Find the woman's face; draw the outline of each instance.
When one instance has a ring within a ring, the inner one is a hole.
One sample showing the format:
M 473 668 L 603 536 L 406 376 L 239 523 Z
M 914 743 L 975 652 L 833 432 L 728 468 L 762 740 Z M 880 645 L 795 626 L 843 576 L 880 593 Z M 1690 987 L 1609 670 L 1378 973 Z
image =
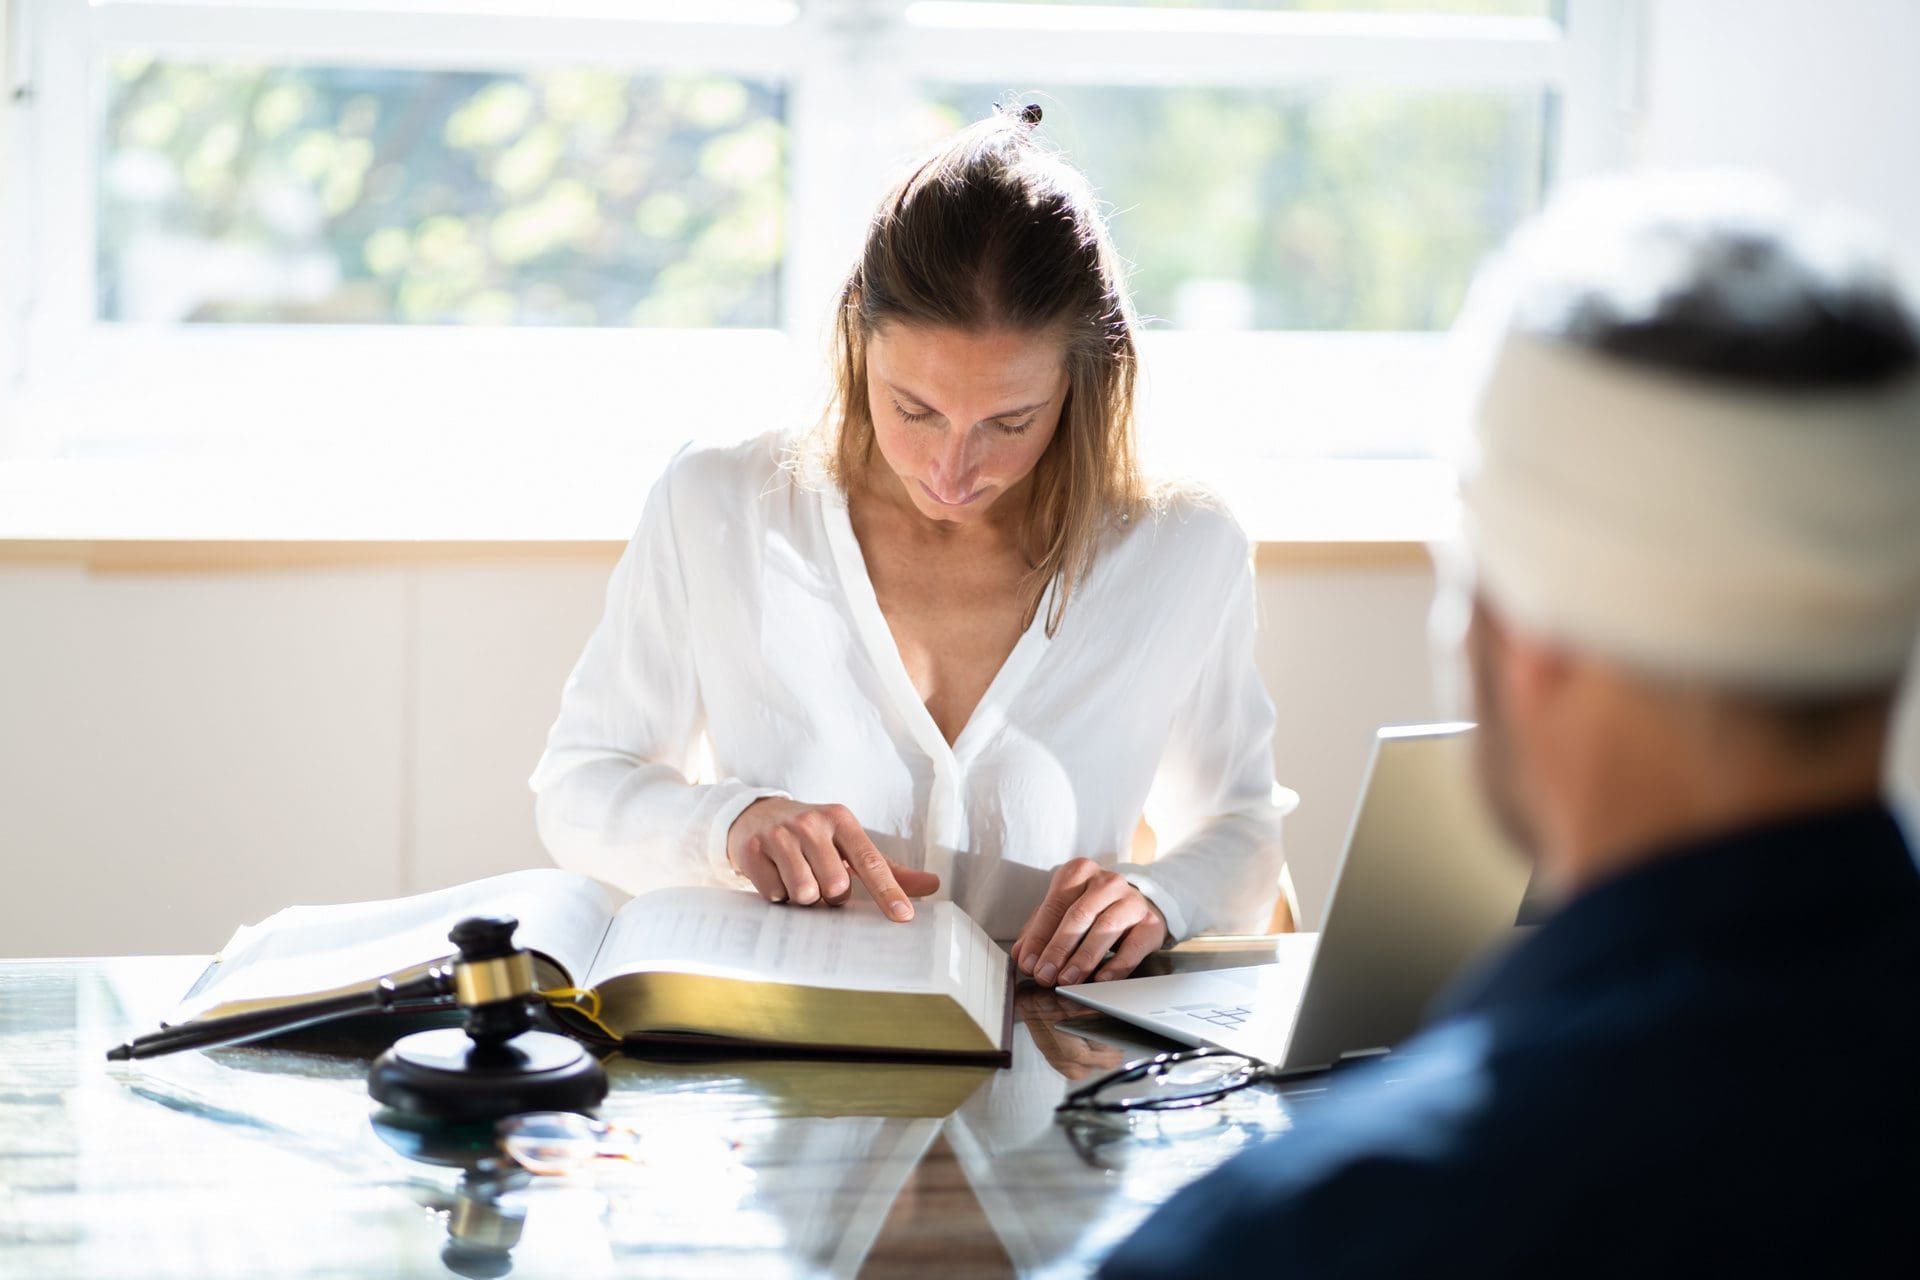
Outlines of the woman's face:
M 1049 335 L 1023 331 L 970 331 L 891 324 L 877 329 L 867 341 L 867 390 L 878 450 L 917 508 L 928 519 L 955 524 L 981 523 L 997 501 L 1030 475 L 1057 431 L 1069 384 L 1062 341 Z

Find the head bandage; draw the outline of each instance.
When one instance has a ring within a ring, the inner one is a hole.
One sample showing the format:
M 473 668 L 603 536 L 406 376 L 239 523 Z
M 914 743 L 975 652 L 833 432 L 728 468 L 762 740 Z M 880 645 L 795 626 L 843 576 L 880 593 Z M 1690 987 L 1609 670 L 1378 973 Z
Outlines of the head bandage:
M 1478 389 L 1472 418 L 1478 457 L 1464 472 L 1465 534 L 1477 588 L 1511 623 L 1653 673 L 1784 695 L 1834 693 L 1893 682 L 1905 668 L 1920 628 L 1920 376 L 1873 390 L 1826 393 L 1750 391 L 1652 369 L 1558 342 L 1507 333 Z

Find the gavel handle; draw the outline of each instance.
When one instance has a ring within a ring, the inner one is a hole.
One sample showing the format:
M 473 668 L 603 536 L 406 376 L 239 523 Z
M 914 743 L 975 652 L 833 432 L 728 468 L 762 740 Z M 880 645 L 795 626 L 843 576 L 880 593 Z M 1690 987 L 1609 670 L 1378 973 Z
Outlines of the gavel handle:
M 183 1023 L 132 1040 L 107 1051 L 109 1061 L 145 1058 L 192 1048 L 207 1048 L 237 1044 L 359 1014 L 390 1012 L 408 1012 L 454 1007 L 453 967 L 450 963 L 436 966 L 421 976 L 401 983 L 383 977 L 374 989 L 284 1006 Z

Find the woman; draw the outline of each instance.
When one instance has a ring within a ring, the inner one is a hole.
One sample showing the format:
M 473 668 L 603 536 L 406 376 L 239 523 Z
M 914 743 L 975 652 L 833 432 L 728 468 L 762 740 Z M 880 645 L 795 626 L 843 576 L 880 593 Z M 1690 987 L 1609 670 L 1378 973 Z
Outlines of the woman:
M 1125 976 L 1153 949 L 1195 933 L 1264 927 L 1282 870 L 1269 753 L 1274 714 L 1253 666 L 1253 590 L 1246 540 L 1228 516 L 1187 496 L 1145 493 L 1133 444 L 1134 329 L 1115 257 L 1086 181 L 1033 139 L 1039 108 L 994 116 L 960 133 L 887 196 L 844 288 L 835 327 L 837 401 L 812 439 L 683 452 L 658 483 L 609 587 L 606 613 L 565 689 L 561 711 L 533 780 L 539 833 L 555 860 L 636 893 L 665 883 L 723 882 L 797 905 L 844 903 L 857 879 L 895 919 L 911 918 L 911 899 L 945 890 L 1045 986 Z M 1164 848 L 1151 865 L 1121 865 L 1143 811 Z M 718 782 L 690 782 L 703 743 Z

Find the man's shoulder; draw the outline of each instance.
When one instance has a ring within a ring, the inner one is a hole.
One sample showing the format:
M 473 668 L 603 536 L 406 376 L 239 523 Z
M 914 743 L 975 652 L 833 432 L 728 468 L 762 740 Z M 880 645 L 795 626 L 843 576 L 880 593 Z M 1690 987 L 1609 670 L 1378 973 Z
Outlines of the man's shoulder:
M 1863 1195 L 1858 1178 L 1844 1193 L 1781 1179 L 1781 1168 L 1848 1168 L 1878 1186 L 1910 1185 L 1920 1152 L 1892 1149 L 1879 1135 L 1913 1133 L 1920 1122 L 1920 1104 L 1875 1066 L 1850 1098 L 1845 1067 L 1831 1063 L 1833 1088 L 1821 1089 L 1781 1018 L 1773 1022 L 1774 1051 L 1742 1035 L 1738 1049 L 1704 1052 L 1726 1028 L 1683 1025 L 1678 1004 L 1654 1013 L 1592 1008 L 1561 1018 L 1548 1009 L 1457 1016 L 1418 1036 L 1390 1058 L 1344 1080 L 1291 1131 L 1237 1158 L 1186 1190 L 1116 1255 L 1104 1275 L 1186 1275 L 1202 1253 L 1226 1273 L 1241 1265 L 1358 1275 L 1594 1273 L 1637 1256 L 1683 1256 L 1750 1217 L 1792 1214 L 1796 1205 L 1838 1212 Z M 1781 1236 L 1783 1257 L 1812 1258 L 1820 1241 Z M 1799 1096 L 1790 1123 L 1766 1120 L 1783 1098 Z M 1878 1111 L 1880 1127 L 1869 1139 L 1863 1108 Z

